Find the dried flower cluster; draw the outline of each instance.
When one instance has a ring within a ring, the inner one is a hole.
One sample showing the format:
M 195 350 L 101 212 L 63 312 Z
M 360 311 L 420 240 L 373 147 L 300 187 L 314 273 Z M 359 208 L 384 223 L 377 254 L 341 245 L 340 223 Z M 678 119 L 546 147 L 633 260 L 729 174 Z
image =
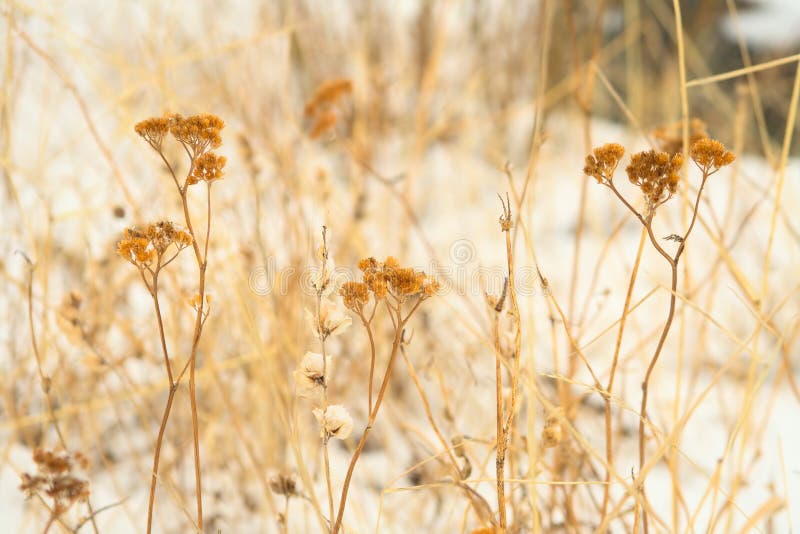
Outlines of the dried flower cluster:
M 123 237 L 117 244 L 117 253 L 123 258 L 139 268 L 146 268 L 153 269 L 158 265 L 165 252 L 171 245 L 176 245 L 176 252 L 192 244 L 191 234 L 170 221 L 161 221 L 149 224 L 145 229 L 129 228 L 124 230 Z
M 202 181 L 210 183 L 222 178 L 224 174 L 223 170 L 227 160 L 224 156 L 220 156 L 212 152 L 206 152 L 197 157 L 194 163 L 192 170 L 187 180 L 187 185 L 192 185 Z
M 305 116 L 311 121 L 310 136 L 315 139 L 335 127 L 339 119 L 341 112 L 338 108 L 342 99 L 353 92 L 352 82 L 347 79 L 334 79 L 323 83 L 319 86 L 313 97 L 305 104 Z
M 692 159 L 705 176 L 712 174 L 724 166 L 731 164 L 735 159 L 735 155 L 726 149 L 723 144 L 718 141 L 711 139 L 701 139 L 692 146 L 690 153 Z
M 29 497 L 34 495 L 47 496 L 52 500 L 52 521 L 68 510 L 75 502 L 88 500 L 89 494 L 89 482 L 80 478 L 73 473 L 78 468 L 85 470 L 87 466 L 87 459 L 80 453 L 56 453 L 39 448 L 34 451 L 33 459 L 37 467 L 37 474 L 31 475 L 26 473 L 22 474 L 22 483 L 19 488 Z
M 357 264 L 363 275 L 363 283 L 368 290 L 372 292 L 376 300 L 380 300 L 388 295 L 401 302 L 410 297 L 426 298 L 434 295 L 439 289 L 439 283 L 434 279 L 423 272 L 407 267 L 401 267 L 397 259 L 390 256 L 382 263 L 371 257 L 363 259 Z M 357 295 L 363 295 L 364 291 L 362 287 L 357 285 L 346 285 L 340 292 L 347 306 L 353 310 L 358 302 L 367 302 Z M 353 303 L 354 306 L 347 305 Z
M 610 143 L 594 149 L 592 154 L 587 155 L 583 172 L 587 175 L 594 177 L 598 183 L 602 183 L 611 182 L 616 168 L 624 154 L 625 150 L 620 144 L 614 143 Z
M 683 164 L 683 156 L 679 154 L 670 155 L 669 153 L 651 150 L 637 153 L 632 156 L 629 165 L 625 168 L 630 182 L 639 187 L 644 195 L 650 212 L 670 198 L 677 190 L 677 186 L 680 178 L 678 173 Z
M 292 474 L 284 473 L 279 473 L 270 477 L 268 482 L 271 491 L 276 494 L 288 497 L 299 496 L 299 491 L 296 477 Z
M 153 149 L 162 154 L 163 142 L 168 132 L 183 146 L 190 158 L 190 169 L 182 188 L 203 181 L 210 183 L 222 177 L 226 158 L 210 151 L 220 147 L 222 142 L 220 131 L 225 127 L 223 120 L 213 114 L 202 114 L 185 117 L 178 114 L 167 114 L 162 117 L 149 118 L 136 124 L 135 131 L 146 140 Z
M 363 313 L 364 306 L 368 303 L 370 298 L 369 289 L 366 283 L 362 282 L 348 281 L 343 284 L 339 292 L 342 297 L 344 305 L 349 309 L 357 313 Z

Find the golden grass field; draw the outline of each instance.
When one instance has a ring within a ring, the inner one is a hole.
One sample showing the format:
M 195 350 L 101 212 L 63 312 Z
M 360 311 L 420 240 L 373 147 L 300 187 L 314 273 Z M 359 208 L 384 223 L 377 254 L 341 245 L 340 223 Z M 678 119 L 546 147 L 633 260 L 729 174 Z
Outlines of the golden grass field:
M 759 34 L 756 8 L 728 0 L 411 1 L 131 2 L 5 0 L 1 5 L 0 159 L 2 163 L 0 331 L 1 392 L 0 532 L 222 532 L 786 533 L 800 523 L 800 179 L 796 134 L 800 79 L 799 41 L 774 29 Z M 774 0 L 773 12 L 788 22 L 798 15 L 790 3 Z

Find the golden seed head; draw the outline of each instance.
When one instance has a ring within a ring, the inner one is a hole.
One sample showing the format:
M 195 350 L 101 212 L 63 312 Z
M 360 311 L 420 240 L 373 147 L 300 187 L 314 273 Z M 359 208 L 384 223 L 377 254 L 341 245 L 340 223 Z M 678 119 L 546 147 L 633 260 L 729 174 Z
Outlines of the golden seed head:
M 624 147 L 617 143 L 610 143 L 594 149 L 592 154 L 587 155 L 583 171 L 586 175 L 594 177 L 598 183 L 610 182 L 613 178 L 614 172 L 625 151 Z
M 724 166 L 731 164 L 735 159 L 735 154 L 727 150 L 721 142 L 711 139 L 706 138 L 697 141 L 692 146 L 690 153 L 692 159 L 699 168 L 706 174 L 714 172 Z
M 348 308 L 358 313 L 360 313 L 364 306 L 369 300 L 369 289 L 366 284 L 362 282 L 349 281 L 344 283 L 340 289 L 339 293 L 342 297 L 344 305 Z
M 164 117 L 155 117 L 146 119 L 136 124 L 134 128 L 136 132 L 141 136 L 156 150 L 160 150 L 165 136 L 169 132 L 170 122 L 168 118 Z
M 148 267 L 152 268 L 152 264 L 159 261 L 164 252 L 173 244 L 179 251 L 192 243 L 192 238 L 189 232 L 178 227 L 170 221 L 160 221 L 148 225 L 144 230 L 129 228 L 124 230 L 122 239 L 117 243 L 117 253 L 123 258 L 140 268 Z
M 279 473 L 269 478 L 269 486 L 272 492 L 278 495 L 283 495 L 289 497 L 299 495 L 296 478 L 293 474 Z
M 210 184 L 212 182 L 222 178 L 224 174 L 223 170 L 227 160 L 224 156 L 220 156 L 212 152 L 205 152 L 196 158 L 190 174 L 187 180 L 187 185 L 192 185 L 201 181 L 205 181 Z
M 677 190 L 679 179 L 678 172 L 683 164 L 683 157 L 680 153 L 671 155 L 665 152 L 650 150 L 637 153 L 632 156 L 631 161 L 626 169 L 630 182 L 639 187 L 645 196 L 650 211 L 654 210 L 657 206 L 669 199 Z
M 175 138 L 196 155 L 202 154 L 205 150 L 218 148 L 222 142 L 220 132 L 225 125 L 221 118 L 211 114 L 205 114 L 193 115 L 185 118 L 178 114 L 172 114 L 168 116 L 170 124 L 170 131 Z

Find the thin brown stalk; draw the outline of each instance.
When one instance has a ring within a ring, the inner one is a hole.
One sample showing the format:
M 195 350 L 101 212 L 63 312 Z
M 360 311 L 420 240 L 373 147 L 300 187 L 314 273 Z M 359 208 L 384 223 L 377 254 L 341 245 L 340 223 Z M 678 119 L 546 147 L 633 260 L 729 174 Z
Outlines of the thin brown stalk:
M 27 287 L 27 311 L 29 330 L 31 340 L 31 344 L 36 363 L 48 416 L 55 431 L 61 445 L 65 451 L 69 450 L 68 446 L 53 408 L 53 403 L 50 394 L 50 379 L 44 375 L 42 357 L 38 345 L 33 318 L 33 284 L 35 265 L 24 253 L 21 253 L 29 268 L 29 277 Z M 95 533 L 98 534 L 98 528 L 94 517 L 95 513 L 90 501 L 86 500 L 92 527 Z M 53 509 L 44 532 L 47 532 L 54 521 L 57 520 L 61 523 L 60 515 Z
M 401 345 L 403 330 L 407 321 L 422 301 L 421 298 L 406 316 L 402 317 L 402 303 L 398 303 L 394 311 L 396 315 L 394 338 L 388 362 L 375 403 L 369 415 L 367 424 L 364 429 L 349 464 L 342 489 L 337 516 L 332 529 L 332 534 L 337 534 L 341 528 L 349 487 L 356 464 L 363 450 L 384 398 L 392 373 L 394 361 Z M 391 316 L 393 308 L 386 300 L 387 308 Z
M 605 395 L 605 415 L 606 453 L 607 467 L 601 517 L 605 518 L 609 502 L 611 474 L 613 467 L 613 435 L 611 405 L 611 398 L 621 346 L 622 339 L 629 310 L 631 300 L 645 241 L 646 233 L 643 227 L 641 232 L 640 239 L 628 287 L 618 330 L 613 358 Z

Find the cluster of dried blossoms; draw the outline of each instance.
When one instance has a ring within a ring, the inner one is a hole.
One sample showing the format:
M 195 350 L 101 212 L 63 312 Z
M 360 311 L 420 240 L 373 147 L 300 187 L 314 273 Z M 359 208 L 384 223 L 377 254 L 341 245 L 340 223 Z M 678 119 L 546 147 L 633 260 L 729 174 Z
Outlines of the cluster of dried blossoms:
M 659 206 L 668 200 L 675 194 L 680 179 L 679 172 L 683 164 L 683 154 L 671 154 L 650 150 L 637 153 L 632 156 L 630 163 L 625 169 L 630 182 L 640 188 L 645 198 L 648 213 L 652 213 Z
M 310 136 L 315 139 L 336 126 L 342 112 L 341 102 L 345 96 L 351 94 L 353 89 L 351 80 L 346 79 L 334 79 L 323 83 L 318 87 L 316 93 L 305 105 L 305 116 L 311 121 Z
M 33 458 L 38 472 L 34 475 L 23 473 L 20 488 L 28 497 L 37 495 L 51 499 L 51 522 L 56 520 L 74 504 L 79 501 L 86 501 L 89 497 L 89 482 L 77 476 L 74 472 L 78 467 L 84 471 L 87 467 L 87 459 L 80 453 L 56 453 L 39 448 L 34 451 Z
M 203 181 L 209 184 L 221 178 L 226 161 L 226 157 L 217 155 L 213 150 L 219 148 L 222 142 L 220 133 L 224 126 L 224 122 L 219 117 L 209 114 L 202 114 L 185 117 L 178 114 L 167 114 L 162 117 L 150 118 L 135 124 L 135 131 L 157 152 L 163 156 L 163 144 L 167 134 L 171 134 L 174 139 L 184 148 L 190 160 L 190 169 L 182 185 L 178 184 L 180 189 L 184 191 L 187 186 Z
M 170 221 L 162 221 L 149 224 L 143 229 L 129 228 L 124 230 L 122 239 L 117 243 L 117 252 L 120 256 L 140 269 L 155 270 L 160 266 L 167 250 L 174 245 L 176 254 L 184 248 L 191 245 L 193 241 L 191 234 Z
M 409 267 L 401 267 L 397 259 L 390 256 L 382 263 L 371 257 L 362 259 L 357 266 L 363 273 L 363 282 L 346 282 L 339 291 L 345 305 L 357 313 L 363 310 L 364 305 L 368 302 L 370 292 L 377 301 L 388 296 L 398 302 L 402 302 L 412 297 L 426 298 L 434 295 L 439 289 L 439 283 L 425 273 Z
M 676 192 L 680 180 L 679 173 L 684 162 L 682 154 L 666 151 L 649 150 L 633 154 L 626 171 L 630 182 L 641 189 L 646 203 L 645 220 L 649 220 L 659 206 L 671 198 Z M 596 148 L 587 156 L 583 170 L 584 174 L 595 178 L 599 184 L 608 186 L 621 198 L 613 182 L 613 175 L 624 154 L 624 148 L 616 143 L 610 143 Z M 694 138 L 694 142 L 691 147 L 690 156 L 703 174 L 703 181 L 722 167 L 734 162 L 735 157 L 731 152 L 727 151 L 721 142 L 704 137 Z

